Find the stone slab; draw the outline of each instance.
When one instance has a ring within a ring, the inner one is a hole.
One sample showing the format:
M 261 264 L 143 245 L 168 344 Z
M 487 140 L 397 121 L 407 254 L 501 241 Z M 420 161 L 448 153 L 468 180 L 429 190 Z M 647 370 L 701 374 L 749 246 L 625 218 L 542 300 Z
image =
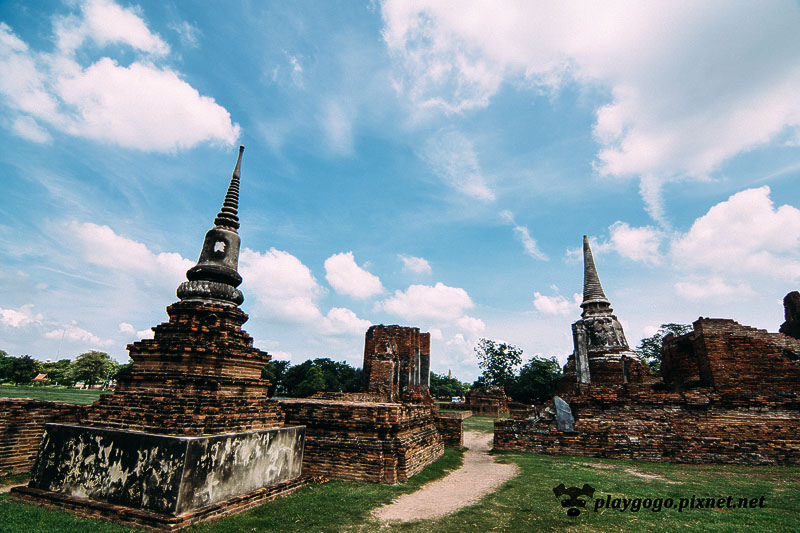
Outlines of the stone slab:
M 558 431 L 565 432 L 574 432 L 574 419 L 569 404 L 559 397 L 555 395 L 554 402 L 556 410 L 556 422 Z
M 29 486 L 37 489 L 165 514 L 179 514 L 300 477 L 306 428 L 297 426 L 204 436 L 176 436 L 63 424 L 47 424 Z

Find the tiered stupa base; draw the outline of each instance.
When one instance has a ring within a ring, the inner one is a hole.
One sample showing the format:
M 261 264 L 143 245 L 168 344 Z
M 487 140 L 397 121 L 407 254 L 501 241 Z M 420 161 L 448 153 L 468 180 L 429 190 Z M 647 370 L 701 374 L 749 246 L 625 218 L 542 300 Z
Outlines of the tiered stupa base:
M 133 365 L 131 375 L 120 383 L 114 395 L 106 395 L 92 405 L 78 425 L 47 424 L 29 487 L 14 491 L 17 498 L 61 507 L 83 515 L 122 521 L 157 529 L 173 529 L 194 522 L 235 512 L 300 487 L 305 427 L 284 427 L 281 406 L 267 397 L 268 381 L 260 379 L 260 372 L 271 356 L 253 347 L 252 338 L 240 328 L 248 316 L 236 307 L 198 302 L 179 302 L 168 307 L 169 321 L 156 327 L 154 338 L 129 345 Z

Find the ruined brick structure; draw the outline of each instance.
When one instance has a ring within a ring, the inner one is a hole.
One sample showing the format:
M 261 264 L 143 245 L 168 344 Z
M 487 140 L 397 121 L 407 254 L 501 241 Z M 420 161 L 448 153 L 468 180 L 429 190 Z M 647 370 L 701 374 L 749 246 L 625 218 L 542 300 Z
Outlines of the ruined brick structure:
M 399 401 L 425 403 L 432 401 L 429 391 L 430 371 L 430 333 L 420 333 L 419 328 L 394 325 L 373 325 L 366 331 L 363 364 L 365 392 L 381 395 L 389 402 Z
M 661 379 L 635 384 L 579 384 L 567 398 L 575 419 L 574 432 L 558 431 L 553 408 L 544 410 L 537 418 L 497 420 L 495 424 L 495 449 L 689 463 L 800 464 L 800 341 L 785 335 L 743 326 L 731 320 L 701 318 L 693 324 L 693 333 L 665 339 Z
M 280 400 L 288 424 L 301 424 L 307 428 L 303 472 L 352 480 L 386 483 L 404 482 L 443 454 L 445 442 L 442 433 L 446 435 L 448 443 L 460 442 L 455 426 L 462 420 L 440 421 L 429 392 L 430 358 L 430 335 L 414 327 L 374 325 L 365 334 L 364 363 L 364 391 L 360 393 L 319 393 L 308 399 Z
M 53 402 L 30 399 L 0 398 L 0 475 L 21 473 L 31 471 L 41 440 L 45 423 L 56 422 L 68 423 L 76 422 L 86 406 L 57 402 Z
M 785 321 L 779 328 L 779 332 L 800 340 L 800 292 L 796 291 L 792 291 L 785 296 L 783 302 L 784 307 Z
M 237 271 L 239 243 L 237 210 L 242 147 L 223 206 L 207 233 L 199 259 L 177 291 L 180 300 L 167 308 L 169 321 L 154 328 L 154 338 L 128 345 L 133 364 L 130 375 L 120 380 L 114 394 L 105 395 L 79 415 L 79 424 L 47 424 L 28 487 L 14 489 L 12 497 L 87 515 L 159 529 L 173 529 L 247 508 L 299 488 L 304 435 L 302 427 L 284 427 L 280 404 L 267 398 L 269 383 L 259 375 L 271 356 L 253 347 L 253 339 L 240 328 L 249 317 L 237 307 L 244 299 L 237 287 L 243 280 Z
M 481 416 L 498 417 L 502 413 L 509 413 L 508 399 L 503 387 L 492 385 L 485 387 L 473 387 L 469 392 L 467 396 L 467 407 L 475 416 Z
M 393 483 L 404 482 L 443 454 L 443 441 L 438 431 L 429 406 L 419 404 L 309 399 L 288 399 L 280 401 L 288 424 L 306 426 L 306 438 L 303 469 L 305 475 L 319 474 L 336 478 L 377 483 Z

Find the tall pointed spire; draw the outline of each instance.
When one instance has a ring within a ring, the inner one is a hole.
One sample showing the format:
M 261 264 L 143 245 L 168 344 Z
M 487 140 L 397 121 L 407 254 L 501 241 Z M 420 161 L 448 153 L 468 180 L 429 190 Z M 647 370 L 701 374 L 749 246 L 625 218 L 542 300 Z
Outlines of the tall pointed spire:
M 244 146 L 240 146 L 238 158 L 231 180 L 230 184 L 221 209 L 214 221 L 215 225 L 229 227 L 235 230 L 239 228 L 238 209 L 239 185 L 241 170 L 241 163 Z
M 238 159 L 222 207 L 214 220 L 214 227 L 207 232 L 198 262 L 195 266 L 188 270 L 186 276 L 189 281 L 184 282 L 177 288 L 177 294 L 182 301 L 195 301 L 228 305 L 240 305 L 244 298 L 241 292 L 236 288 L 241 284 L 242 279 L 237 270 L 240 244 L 240 238 L 237 232 L 239 221 L 237 214 L 242 155 L 244 147 L 240 145 Z
M 596 270 L 591 249 L 586 235 L 583 235 L 583 242 L 584 268 L 584 281 L 583 300 L 581 307 L 585 309 L 590 306 L 597 308 L 610 307 L 610 302 L 605 295 Z

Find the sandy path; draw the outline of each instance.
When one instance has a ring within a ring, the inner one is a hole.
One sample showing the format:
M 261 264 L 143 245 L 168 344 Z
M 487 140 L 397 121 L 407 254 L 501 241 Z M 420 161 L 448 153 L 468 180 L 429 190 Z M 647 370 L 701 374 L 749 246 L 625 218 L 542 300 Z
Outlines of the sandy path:
M 495 463 L 493 457 L 488 454 L 493 435 L 479 432 L 464 432 L 465 446 L 469 448 L 465 453 L 462 467 L 439 480 L 424 485 L 420 490 L 400 497 L 392 503 L 376 509 L 373 513 L 380 520 L 398 520 L 406 522 L 414 520 L 436 518 L 453 512 L 461 508 L 477 502 L 480 498 L 496 489 L 500 485 L 517 474 L 519 468 L 515 465 Z

